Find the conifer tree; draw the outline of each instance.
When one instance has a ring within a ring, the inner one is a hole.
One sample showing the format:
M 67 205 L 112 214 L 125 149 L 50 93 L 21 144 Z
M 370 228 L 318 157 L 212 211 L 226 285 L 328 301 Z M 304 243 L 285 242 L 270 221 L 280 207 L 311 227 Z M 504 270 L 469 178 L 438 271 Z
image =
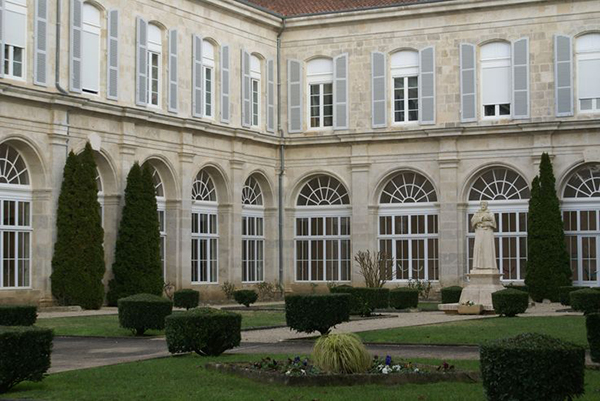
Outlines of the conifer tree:
M 163 282 L 160 255 L 160 236 L 155 191 L 151 171 L 147 168 L 142 169 L 139 164 L 135 163 L 128 174 L 125 192 L 125 203 L 122 214 L 115 251 L 115 260 L 113 266 L 114 277 L 110 282 L 107 298 L 110 305 L 116 305 L 118 299 L 140 293 L 146 293 L 161 295 L 163 290 Z

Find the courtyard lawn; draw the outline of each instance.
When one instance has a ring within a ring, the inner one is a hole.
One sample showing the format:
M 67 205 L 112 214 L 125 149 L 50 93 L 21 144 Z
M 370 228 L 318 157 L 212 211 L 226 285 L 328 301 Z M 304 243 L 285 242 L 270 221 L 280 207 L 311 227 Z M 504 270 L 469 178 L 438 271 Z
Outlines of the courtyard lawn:
M 588 343 L 586 337 L 585 318 L 581 316 L 558 316 L 554 317 L 517 317 L 513 318 L 499 317 L 439 324 L 380 330 L 356 333 L 366 342 L 420 344 L 478 344 L 484 341 L 517 335 L 526 332 L 536 332 L 550 335 L 587 347 Z

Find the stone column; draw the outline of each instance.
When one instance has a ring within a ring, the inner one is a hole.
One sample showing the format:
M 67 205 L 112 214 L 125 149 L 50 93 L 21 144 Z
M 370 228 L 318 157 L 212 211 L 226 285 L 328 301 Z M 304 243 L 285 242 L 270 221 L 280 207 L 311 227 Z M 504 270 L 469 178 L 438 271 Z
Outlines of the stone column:
M 181 199 L 180 208 L 176 217 L 179 221 L 179 226 L 178 235 L 176 239 L 177 246 L 178 262 L 176 266 L 176 282 L 175 284 L 177 288 L 191 288 L 191 226 L 192 184 L 195 176 L 198 172 L 198 167 L 194 163 L 194 154 L 192 146 L 192 134 L 187 132 L 180 132 L 181 149 L 179 155 L 179 160 L 181 195 Z
M 224 272 L 223 277 L 220 281 L 222 283 L 226 279 L 234 283 L 238 286 L 242 283 L 242 222 L 242 189 L 245 181 L 246 169 L 245 171 L 246 163 L 234 152 L 233 158 L 230 162 L 231 170 L 231 179 L 232 193 L 230 218 L 231 218 L 230 230 L 228 238 L 229 248 L 229 263 Z M 225 237 L 220 240 L 225 240 Z
M 348 188 L 351 198 L 352 211 L 351 226 L 351 235 L 352 241 L 351 248 L 352 282 L 363 284 L 363 279 L 359 272 L 358 267 L 354 262 L 354 256 L 358 251 L 377 250 L 376 236 L 372 230 L 371 217 L 369 213 L 369 200 L 370 190 L 369 173 L 371 164 L 368 160 L 367 151 L 367 145 L 360 144 L 352 146 L 352 155 L 350 164 L 351 172 L 351 187 Z

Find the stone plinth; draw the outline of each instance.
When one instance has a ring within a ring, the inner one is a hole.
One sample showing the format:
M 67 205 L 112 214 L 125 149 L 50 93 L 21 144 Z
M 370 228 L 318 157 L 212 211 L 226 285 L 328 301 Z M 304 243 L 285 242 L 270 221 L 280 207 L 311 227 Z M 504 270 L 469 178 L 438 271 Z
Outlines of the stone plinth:
M 504 289 L 503 285 L 500 282 L 501 275 L 496 269 L 475 269 L 468 275 L 469 279 L 469 282 L 462 292 L 459 303 L 463 304 L 470 301 L 474 304 L 483 305 L 485 311 L 493 310 L 492 301 L 492 293 Z

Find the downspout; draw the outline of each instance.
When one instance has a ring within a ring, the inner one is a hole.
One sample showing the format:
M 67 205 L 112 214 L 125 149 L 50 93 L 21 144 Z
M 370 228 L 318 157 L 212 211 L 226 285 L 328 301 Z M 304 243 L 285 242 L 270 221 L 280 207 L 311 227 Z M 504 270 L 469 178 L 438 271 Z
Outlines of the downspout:
M 281 60 L 281 37 L 285 28 L 286 21 L 283 17 L 281 28 L 277 35 L 277 130 L 280 136 L 279 157 L 280 155 L 280 169 L 278 179 L 278 255 L 279 261 L 278 265 L 279 271 L 279 283 L 282 289 L 284 286 L 284 275 L 283 240 L 283 221 L 284 217 L 283 208 L 284 207 L 283 200 L 284 193 L 283 182 L 283 177 L 285 170 L 285 161 L 284 146 L 283 142 L 284 138 L 284 133 L 281 124 L 281 76 L 280 72 Z
M 65 95 L 69 94 L 65 89 L 61 87 L 60 82 L 60 60 L 61 28 L 61 24 L 62 0 L 57 0 L 56 28 L 55 65 L 55 87 L 61 94 Z M 67 108 L 66 113 L 66 130 L 67 136 L 65 152 L 68 156 L 69 141 L 70 129 L 70 124 L 69 111 Z

